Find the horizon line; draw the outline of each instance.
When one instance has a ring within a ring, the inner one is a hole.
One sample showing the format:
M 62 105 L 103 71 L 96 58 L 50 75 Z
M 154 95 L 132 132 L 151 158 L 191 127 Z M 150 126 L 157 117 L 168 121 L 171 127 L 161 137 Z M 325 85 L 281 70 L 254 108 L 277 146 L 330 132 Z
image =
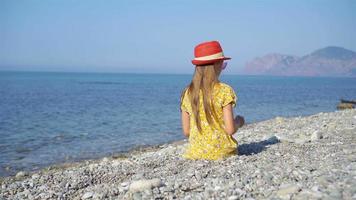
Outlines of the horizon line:
M 56 71 L 36 70 L 4 70 L 0 69 L 0 73 L 4 72 L 17 73 L 61 73 L 90 74 L 132 74 L 143 75 L 147 74 L 158 75 L 193 75 L 193 73 L 176 73 L 156 72 L 120 72 L 90 71 Z M 296 78 L 355 78 L 355 76 L 311 76 L 291 75 L 276 75 L 256 74 L 246 74 L 242 73 L 240 74 L 231 73 L 227 74 L 222 74 L 225 76 L 240 76 L 261 77 L 267 77 Z

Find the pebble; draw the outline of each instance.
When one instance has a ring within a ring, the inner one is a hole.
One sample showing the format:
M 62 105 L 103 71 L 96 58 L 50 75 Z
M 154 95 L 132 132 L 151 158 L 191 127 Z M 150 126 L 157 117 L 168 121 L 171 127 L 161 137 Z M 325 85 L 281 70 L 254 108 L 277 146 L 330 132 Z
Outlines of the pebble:
M 153 178 L 155 179 L 144 179 L 132 182 L 129 187 L 129 191 L 133 193 L 143 191 L 147 189 L 152 189 L 154 187 L 158 187 L 162 185 L 162 181 L 158 178 Z
M 309 141 L 305 138 L 298 138 L 293 141 L 297 144 L 304 144 L 308 142 Z
M 117 167 L 121 165 L 121 162 L 118 160 L 114 160 L 113 162 L 112 160 L 112 165 L 113 167 Z
M 322 139 L 322 133 L 321 132 L 317 130 L 318 131 L 314 131 L 311 136 L 311 140 L 314 141 L 321 139 Z
M 35 173 L 34 175 L 33 173 L 32 177 L 31 175 L 32 179 L 36 179 L 40 177 L 40 175 Z
M 23 171 L 21 171 L 16 174 L 16 178 L 19 178 L 24 177 L 28 175 L 28 173 Z
M 81 198 L 83 199 L 87 199 L 91 198 L 94 194 L 93 192 L 87 192 L 83 194 Z
M 132 195 L 133 200 L 141 200 L 142 198 L 142 194 L 139 192 L 137 192 Z
M 230 200 L 238 200 L 240 198 L 238 196 L 234 195 L 232 196 L 231 196 L 227 199 Z
M 219 186 L 215 186 L 214 189 L 215 190 L 217 191 L 223 189 Z
M 279 190 L 277 192 L 277 196 L 283 199 L 290 199 L 290 196 L 295 193 L 299 191 L 300 189 L 300 187 L 296 185 L 284 185 L 282 186 L 281 186 Z
M 130 183 L 128 182 L 122 182 L 120 185 L 124 187 L 128 186 Z
M 297 194 L 296 195 L 294 199 L 300 200 L 311 199 L 311 200 L 315 199 L 315 200 L 319 199 L 323 199 L 323 194 L 321 192 L 313 191 L 306 189 L 304 189 Z

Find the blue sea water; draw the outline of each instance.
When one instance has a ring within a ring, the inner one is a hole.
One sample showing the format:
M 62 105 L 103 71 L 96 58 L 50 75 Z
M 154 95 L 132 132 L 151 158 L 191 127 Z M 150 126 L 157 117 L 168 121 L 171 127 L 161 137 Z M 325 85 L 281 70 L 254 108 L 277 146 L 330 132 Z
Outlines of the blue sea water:
M 181 91 L 190 81 L 193 75 L 141 74 L 70 73 L 30 72 L 0 72 L 0 176 L 5 176 L 13 174 L 19 170 L 35 170 L 52 164 L 101 157 L 127 151 L 135 147 L 143 145 L 153 145 L 183 139 L 180 122 L 179 101 Z M 349 99 L 356 99 L 356 78 L 306 77 L 243 76 L 222 74 L 220 80 L 230 85 L 234 88 L 238 98 L 235 114 L 243 115 L 247 123 L 257 122 L 279 116 L 301 116 L 324 112 L 335 111 L 340 98 Z

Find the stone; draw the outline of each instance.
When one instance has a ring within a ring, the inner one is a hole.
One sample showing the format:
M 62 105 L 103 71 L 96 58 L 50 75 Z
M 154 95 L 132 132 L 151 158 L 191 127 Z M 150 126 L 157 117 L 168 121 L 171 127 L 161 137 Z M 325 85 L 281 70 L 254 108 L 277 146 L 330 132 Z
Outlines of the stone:
M 321 176 L 317 178 L 318 183 L 323 186 L 325 187 L 329 185 L 329 184 L 333 181 L 329 179 L 331 178 L 325 176 Z
M 81 198 L 82 199 L 87 199 L 91 198 L 94 194 L 93 192 L 87 192 L 83 194 Z
M 90 171 L 92 171 L 98 168 L 99 165 L 97 164 L 92 163 L 94 164 L 89 164 L 88 167 Z
M 355 106 L 351 103 L 340 103 L 337 105 L 337 109 L 340 110 L 349 109 L 353 109 L 354 107 Z
M 303 133 L 304 134 L 300 134 L 297 140 L 302 141 L 302 144 L 309 142 L 310 142 L 310 137 Z M 296 143 L 298 143 L 297 141 Z
M 36 179 L 40 177 L 40 175 L 38 174 L 34 174 L 30 177 L 33 179 Z
M 281 134 L 276 134 L 275 136 L 278 140 L 279 141 L 283 143 L 295 143 L 295 139 L 294 141 L 293 139 Z
M 214 189 L 215 190 L 217 191 L 222 189 L 221 186 L 215 186 Z
M 28 175 L 28 173 L 23 171 L 19 171 L 16 175 L 16 178 L 20 178 L 24 177 Z
M 299 190 L 300 192 L 300 187 L 297 185 L 284 185 L 280 187 L 276 194 L 279 197 L 283 199 L 290 199 L 291 195 L 293 195 L 293 194 L 298 192 Z
M 129 191 L 133 193 L 138 192 L 144 191 L 146 189 L 152 189 L 154 187 L 158 187 L 163 185 L 161 180 L 159 178 L 155 178 L 153 179 L 144 179 L 132 182 L 129 187 Z
M 349 154 L 353 153 L 354 150 L 352 149 L 343 149 L 343 151 L 345 154 Z
M 228 200 L 238 200 L 239 198 L 239 197 L 235 195 L 231 195 L 233 196 L 228 197 Z
M 283 123 L 285 121 L 283 117 L 277 116 L 276 118 L 275 116 L 275 121 L 278 123 Z
M 32 187 L 33 189 L 34 185 L 33 181 L 29 181 L 29 182 L 28 184 L 31 189 Z
M 329 192 L 329 196 L 333 198 L 334 199 L 341 199 L 342 197 L 342 193 L 339 189 L 332 187 L 330 187 L 328 188 Z
M 293 141 L 297 144 L 304 144 L 308 142 L 308 141 L 310 141 L 305 138 L 298 138 Z
M 356 154 L 350 154 L 352 155 L 347 155 L 347 159 L 351 162 L 356 162 Z
M 113 162 L 112 160 L 112 165 L 113 167 L 117 167 L 121 165 L 122 164 L 120 160 L 114 160 Z
M 125 187 L 131 184 L 128 182 L 122 182 L 120 185 L 123 187 Z
M 321 137 L 323 137 L 321 132 L 317 130 L 318 131 L 314 131 L 311 135 L 311 139 L 310 137 L 311 141 L 315 141 L 321 139 L 323 138 Z
M 323 199 L 323 194 L 321 192 L 309 190 L 310 189 L 303 189 L 302 191 L 298 193 L 294 199 L 301 200 L 307 199 L 314 200 Z
M 93 193 L 95 194 L 91 197 L 94 199 L 104 199 L 106 195 L 105 193 Z
M 134 194 L 133 192 L 132 199 L 135 200 L 141 200 L 142 198 L 142 194 L 139 192 L 135 192 Z

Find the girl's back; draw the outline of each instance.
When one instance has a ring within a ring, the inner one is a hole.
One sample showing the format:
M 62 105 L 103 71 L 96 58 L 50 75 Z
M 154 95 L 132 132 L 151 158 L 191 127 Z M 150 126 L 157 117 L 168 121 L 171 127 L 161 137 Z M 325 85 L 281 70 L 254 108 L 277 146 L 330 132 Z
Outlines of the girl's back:
M 237 153 L 237 141 L 230 135 L 226 133 L 224 129 L 223 112 L 223 107 L 231 103 L 232 107 L 236 107 L 237 97 L 232 87 L 225 83 L 217 82 L 214 86 L 212 94 L 213 99 L 212 104 L 217 116 L 217 121 L 214 120 L 214 126 L 209 124 L 204 110 L 203 97 L 203 92 L 200 91 L 199 105 L 201 126 L 201 132 L 198 131 L 197 125 L 194 119 L 195 118 L 188 94 L 188 90 L 185 90 L 182 100 L 181 109 L 190 114 L 190 125 L 189 144 L 183 156 L 184 158 L 193 159 L 202 159 L 215 160 L 229 156 Z

